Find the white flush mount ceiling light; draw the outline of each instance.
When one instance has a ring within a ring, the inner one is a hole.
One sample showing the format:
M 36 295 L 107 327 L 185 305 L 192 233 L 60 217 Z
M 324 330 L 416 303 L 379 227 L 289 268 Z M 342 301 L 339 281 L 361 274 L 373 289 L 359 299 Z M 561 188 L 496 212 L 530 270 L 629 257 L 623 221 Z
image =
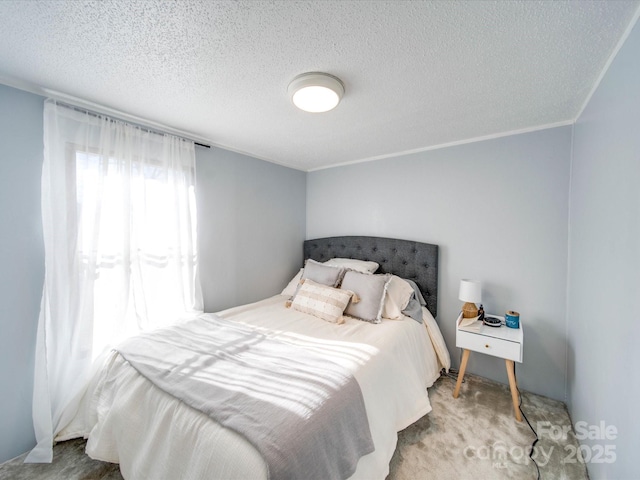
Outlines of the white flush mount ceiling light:
M 313 113 L 320 113 L 329 111 L 336 107 L 340 101 L 344 93 L 344 86 L 340 80 L 336 77 L 325 73 L 315 72 L 310 72 L 296 76 L 291 82 L 288 87 L 289 96 L 294 105 L 302 110 Z

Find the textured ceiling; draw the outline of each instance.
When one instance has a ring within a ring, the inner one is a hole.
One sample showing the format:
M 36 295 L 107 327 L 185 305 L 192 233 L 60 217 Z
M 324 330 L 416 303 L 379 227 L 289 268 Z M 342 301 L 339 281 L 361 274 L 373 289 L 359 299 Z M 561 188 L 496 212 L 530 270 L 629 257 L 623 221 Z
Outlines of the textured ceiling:
M 54 90 L 194 134 L 216 145 L 303 170 L 386 156 L 515 131 L 574 121 L 638 8 L 639 1 L 274 1 L 144 1 L 122 0 L 88 1 L 1 1 L 0 6 L 0 82 Z M 307 71 L 325 71 L 341 78 L 347 91 L 339 107 L 327 114 L 308 114 L 294 108 L 287 97 L 287 85 L 294 76 Z

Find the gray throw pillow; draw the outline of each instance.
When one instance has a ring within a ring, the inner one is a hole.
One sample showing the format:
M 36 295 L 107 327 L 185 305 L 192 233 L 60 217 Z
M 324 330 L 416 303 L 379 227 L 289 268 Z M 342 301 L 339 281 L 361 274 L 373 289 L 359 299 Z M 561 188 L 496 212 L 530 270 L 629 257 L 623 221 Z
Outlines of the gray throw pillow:
M 423 323 L 422 306 L 426 306 L 426 302 L 419 288 L 415 282 L 411 280 L 406 279 L 404 280 L 410 284 L 414 291 L 406 307 L 402 312 L 405 315 L 415 320 L 419 323 Z
M 350 302 L 345 311 L 345 315 L 349 316 L 372 323 L 381 323 L 382 312 L 387 285 L 391 278 L 390 274 L 377 275 L 365 274 L 349 270 L 345 273 L 342 283 L 341 288 L 352 291 L 359 297 L 358 303 Z
M 310 259 L 308 259 L 305 264 L 305 265 L 301 279 L 309 279 L 317 283 L 333 287 L 338 287 L 344 273 L 345 269 L 340 267 L 325 265 Z

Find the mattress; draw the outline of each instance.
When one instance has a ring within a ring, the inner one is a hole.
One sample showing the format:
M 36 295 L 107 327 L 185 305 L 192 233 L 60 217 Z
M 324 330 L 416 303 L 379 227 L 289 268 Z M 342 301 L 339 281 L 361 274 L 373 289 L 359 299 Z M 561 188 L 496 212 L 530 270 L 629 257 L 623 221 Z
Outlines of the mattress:
M 88 438 L 86 452 L 93 459 L 119 463 L 124 479 L 164 479 L 187 478 L 268 479 L 268 469 L 260 454 L 244 437 L 218 424 L 209 417 L 159 389 L 143 377 L 116 352 L 111 352 L 93 376 L 80 402 L 80 407 L 72 421 L 56 436 L 58 441 L 80 437 Z M 285 342 L 301 346 L 327 356 L 350 371 L 359 383 L 363 396 L 375 451 L 360 459 L 353 479 L 384 479 L 388 473 L 390 460 L 396 447 L 397 433 L 431 411 L 427 390 L 439 376 L 441 369 L 449 359 L 439 359 L 433 345 L 443 345 L 441 334 L 427 309 L 422 309 L 429 328 L 407 317 L 400 320 L 384 320 L 380 325 L 350 319 L 340 326 L 285 307 L 286 296 L 277 295 L 263 301 L 226 310 L 217 314 L 222 318 L 243 323 Z

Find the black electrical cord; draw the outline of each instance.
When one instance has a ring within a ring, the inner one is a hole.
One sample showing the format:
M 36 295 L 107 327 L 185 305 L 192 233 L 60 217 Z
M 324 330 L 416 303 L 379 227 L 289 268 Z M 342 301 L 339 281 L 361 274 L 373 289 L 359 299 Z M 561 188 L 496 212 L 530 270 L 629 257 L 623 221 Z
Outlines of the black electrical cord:
M 441 376 L 445 376 L 457 382 L 459 374 L 459 370 L 453 368 L 449 368 L 448 372 L 443 368 L 441 371 Z M 462 349 L 459 349 L 460 352 L 459 357 L 459 364 L 461 364 L 462 353 Z M 466 383 L 466 379 L 465 381 L 464 377 L 461 383 Z
M 514 363 L 514 378 L 518 394 L 519 402 L 518 407 L 522 415 L 526 421 L 529 427 L 534 434 L 535 435 L 535 439 L 532 444 L 530 449 L 529 456 L 533 462 L 536 468 L 537 472 L 537 480 L 540 480 L 540 472 L 539 467 L 537 463 L 533 457 L 534 451 L 535 446 L 539 440 L 539 436 L 535 430 L 532 426 L 521 407 L 522 403 L 522 396 L 518 387 L 517 386 L 517 382 L 515 362 Z
M 444 376 L 449 378 L 457 382 L 459 374 L 459 371 L 455 369 L 450 368 L 448 372 L 443 368 L 441 371 L 441 376 Z M 462 383 L 466 383 L 466 382 L 465 378 L 464 380 L 463 378 Z

